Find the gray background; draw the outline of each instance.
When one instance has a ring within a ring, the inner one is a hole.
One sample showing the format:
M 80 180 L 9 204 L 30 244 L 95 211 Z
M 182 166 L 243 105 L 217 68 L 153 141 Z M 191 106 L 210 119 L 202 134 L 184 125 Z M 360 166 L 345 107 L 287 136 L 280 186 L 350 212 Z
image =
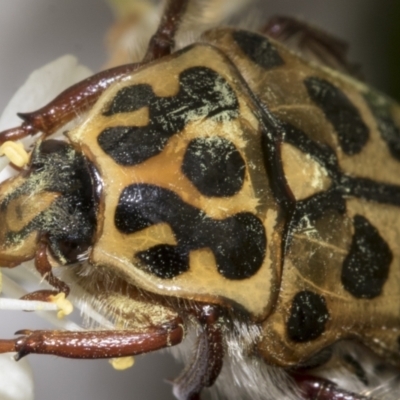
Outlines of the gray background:
M 4 108 L 12 94 L 19 88 L 31 71 L 66 53 L 73 53 L 84 64 L 96 71 L 106 59 L 103 41 L 105 31 L 112 23 L 112 15 L 106 3 L 101 0 L 0 0 L 0 110 Z M 137 357 L 134 368 L 124 372 L 115 372 L 105 361 L 74 361 L 48 356 L 29 356 L 36 382 L 36 400 L 94 399 L 98 400 L 121 399 L 172 399 L 169 386 L 162 379 L 176 376 L 180 368 L 170 357 L 157 354 Z M 390 89 L 386 59 L 386 41 L 390 34 L 390 22 L 391 8 L 395 0 L 266 0 L 263 9 L 266 19 L 269 15 L 280 14 L 300 16 L 347 40 L 351 45 L 351 59 L 361 63 L 368 81 L 385 91 Z M 23 328 L 50 328 L 47 324 L 30 313 L 17 314 L 3 311 L 0 315 L 0 338 L 10 337 L 14 331 Z

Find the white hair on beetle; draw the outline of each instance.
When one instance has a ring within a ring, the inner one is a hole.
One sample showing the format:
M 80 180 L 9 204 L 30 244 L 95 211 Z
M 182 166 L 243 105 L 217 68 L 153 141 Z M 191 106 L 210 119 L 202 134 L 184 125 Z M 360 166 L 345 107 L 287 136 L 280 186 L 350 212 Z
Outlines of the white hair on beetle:
M 225 353 L 222 370 L 215 383 L 211 388 L 204 389 L 210 394 L 211 400 L 219 400 L 223 399 L 236 400 L 298 400 L 302 397 L 291 379 L 284 369 L 268 365 L 254 353 L 255 345 L 262 334 L 262 328 L 257 324 L 240 321 L 232 317 L 232 321 L 227 321 L 226 326 L 222 327 L 223 331 Z M 193 323 L 189 328 L 183 343 L 167 350 L 186 366 L 192 361 L 200 328 Z
M 224 359 L 224 366 L 220 376 L 216 383 L 216 392 L 212 398 L 216 400 L 220 398 L 219 394 L 225 393 L 226 397 L 232 400 L 272 400 L 276 399 L 289 400 L 298 400 L 300 396 L 299 392 L 290 377 L 284 369 L 272 366 L 267 364 L 254 353 L 256 344 L 262 335 L 262 327 L 253 323 L 239 321 L 234 319 L 232 325 L 232 329 L 225 333 L 226 349 L 226 355 Z
M 388 363 L 382 358 L 378 356 L 364 346 L 354 341 L 342 341 L 333 346 L 331 359 L 325 364 L 313 370 L 312 373 L 316 375 L 327 379 L 335 383 L 346 390 L 366 396 L 372 399 L 387 400 L 398 400 L 400 391 L 400 374 L 398 369 Z

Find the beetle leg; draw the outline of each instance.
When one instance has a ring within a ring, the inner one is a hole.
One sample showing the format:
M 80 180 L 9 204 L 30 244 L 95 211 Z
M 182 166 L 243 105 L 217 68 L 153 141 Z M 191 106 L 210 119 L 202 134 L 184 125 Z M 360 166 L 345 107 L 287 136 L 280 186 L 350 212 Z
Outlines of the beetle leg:
M 70 289 L 68 285 L 53 275 L 52 271 L 52 267 L 48 259 L 47 252 L 47 243 L 44 241 L 39 241 L 35 257 L 35 268 L 46 281 L 57 290 L 41 290 L 26 294 L 20 299 L 27 300 L 52 301 L 50 296 L 54 296 L 60 293 L 64 293 L 65 297 L 69 295 Z
M 309 59 L 354 76 L 358 78 L 362 77 L 360 73 L 359 66 L 349 63 L 347 59 L 348 44 L 344 41 L 318 28 L 291 17 L 277 16 L 270 19 L 268 23 L 260 30 L 269 36 L 302 53 L 302 55 Z
M 24 121 L 20 126 L 0 132 L 0 144 L 9 140 L 13 141 L 19 139 L 42 132 L 45 137 L 52 134 L 68 122 L 75 118 L 78 113 L 82 113 L 90 109 L 104 91 L 115 82 L 121 80 L 126 75 L 136 70 L 142 64 L 139 63 L 135 64 L 129 64 L 113 68 L 94 75 L 68 88 L 47 105 L 36 111 L 29 113 L 18 114 Z
M 96 74 L 68 88 L 47 105 L 36 111 L 29 113 L 22 113 L 18 114 L 24 121 L 20 126 L 0 132 L 0 144 L 10 140 L 11 141 L 17 140 L 42 131 L 44 137 L 49 136 L 75 117 L 77 113 L 81 113 L 90 109 L 104 91 L 115 82 L 120 81 L 123 77 L 136 70 L 136 69 L 144 63 L 135 63 L 116 67 Z M 156 32 L 151 39 L 144 60 L 146 62 L 159 58 L 166 55 L 170 54 L 174 46 L 174 37 L 179 26 L 183 14 L 185 11 L 189 0 L 169 0 L 159 26 Z
M 20 337 L 8 340 L 0 340 L 0 353 L 11 352 L 17 352 L 16 361 L 29 354 L 49 354 L 67 358 L 88 359 L 111 358 L 137 355 L 179 344 L 183 340 L 184 332 L 181 319 L 177 319 L 163 326 L 152 328 L 143 332 L 136 332 L 129 330 L 81 331 L 76 332 L 66 331 L 53 331 L 39 330 L 35 331 L 23 330 L 16 332 Z
M 203 388 L 212 386 L 220 373 L 222 367 L 224 352 L 222 336 L 219 320 L 220 313 L 217 307 L 206 305 L 195 311 L 195 315 L 201 326 L 202 331 L 199 336 L 197 341 L 195 354 L 193 360 L 178 378 L 173 381 L 173 392 L 177 399 L 182 400 L 200 400 L 200 393 Z
M 53 275 L 52 271 L 52 267 L 48 259 L 47 250 L 47 243 L 43 241 L 39 241 L 35 257 L 35 268 L 48 283 L 52 286 L 57 289 L 57 292 L 64 292 L 66 296 L 69 294 L 70 290 L 69 286 L 65 283 Z
M 304 395 L 304 400 L 371 400 L 370 398 L 344 390 L 339 387 L 335 384 L 323 378 L 306 375 L 296 373 L 291 375 L 295 380 L 301 391 Z
M 187 8 L 188 0 L 167 0 L 167 3 L 157 30 L 150 40 L 146 54 L 143 60 L 144 62 L 148 62 L 170 54 L 174 47 L 175 42 L 174 38 L 178 29 L 183 15 Z

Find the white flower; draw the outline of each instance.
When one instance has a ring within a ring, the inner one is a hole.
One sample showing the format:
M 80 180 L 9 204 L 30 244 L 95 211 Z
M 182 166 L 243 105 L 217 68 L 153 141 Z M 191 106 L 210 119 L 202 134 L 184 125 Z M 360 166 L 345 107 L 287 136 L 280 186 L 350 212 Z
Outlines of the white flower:
M 3 354 L 0 354 L 0 400 L 33 400 L 34 396 L 33 391 L 33 379 L 30 367 L 26 360 L 22 360 L 17 364 L 13 358 L 14 354 L 12 353 L 7 353 Z
M 66 55 L 33 72 L 22 87 L 16 92 L 0 118 L 0 131 L 19 125 L 22 121 L 16 116 L 17 112 L 31 111 L 43 106 L 63 90 L 75 83 L 91 75 L 91 70 L 79 64 L 74 56 Z M 23 359 L 16 363 L 12 353 L 0 354 L 0 400 L 30 400 L 34 398 L 34 389 L 32 373 L 27 359 Z M 15 277 L 22 272 L 19 267 L 10 271 L 4 278 L 4 286 L 3 295 L 16 299 L 28 291 L 18 286 L 10 277 Z M 9 166 L 6 157 L 0 157 L 0 182 L 15 174 L 15 170 Z M 0 308 L 18 307 L 18 301 L 4 303 L 4 299 L 0 299 Z M 25 275 L 21 283 L 25 286 L 29 286 L 30 275 Z M 25 147 L 33 142 L 33 138 L 27 138 L 23 140 Z M 48 315 L 52 321 L 57 321 L 54 315 Z

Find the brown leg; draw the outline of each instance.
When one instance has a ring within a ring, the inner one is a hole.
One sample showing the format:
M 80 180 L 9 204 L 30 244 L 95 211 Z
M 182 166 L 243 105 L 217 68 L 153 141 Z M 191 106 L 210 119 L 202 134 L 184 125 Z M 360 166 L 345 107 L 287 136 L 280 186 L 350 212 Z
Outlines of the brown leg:
M 158 28 L 156 32 L 151 39 L 145 56 L 142 62 L 149 62 L 168 55 L 172 52 L 175 43 L 174 39 L 183 15 L 186 10 L 189 0 L 167 0 L 166 8 L 165 9 Z
M 173 383 L 173 392 L 178 400 L 200 400 L 200 394 L 203 388 L 212 386 L 217 378 L 222 368 L 224 352 L 222 336 L 219 320 L 220 315 L 218 307 L 213 306 L 203 306 L 193 312 L 201 325 L 202 331 L 198 338 L 195 354 L 191 363 Z
M 70 289 L 68 285 L 53 275 L 52 271 L 52 267 L 48 259 L 47 254 L 47 243 L 44 241 L 39 241 L 35 257 L 35 268 L 46 281 L 57 290 L 54 291 L 50 290 L 42 290 L 33 292 L 26 295 L 21 298 L 24 300 L 32 300 L 49 301 L 49 296 L 54 296 L 61 292 L 65 293 L 65 296 L 68 296 Z
M 50 135 L 75 117 L 79 113 L 87 111 L 97 100 L 104 91 L 112 84 L 121 79 L 126 75 L 136 70 L 142 64 L 129 64 L 104 71 L 94 75 L 68 88 L 47 105 L 37 111 L 30 113 L 18 114 L 24 121 L 21 126 L 0 132 L 0 145 L 6 141 L 20 139 L 38 133 L 40 130 L 46 136 Z
M 370 400 L 370 398 L 343 390 L 335 384 L 325 379 L 296 373 L 292 375 L 300 389 L 304 395 L 304 400 Z
M 260 31 L 294 49 L 294 50 L 299 51 L 307 58 L 321 63 L 327 66 L 360 78 L 360 72 L 358 66 L 348 62 L 347 58 L 348 44 L 344 41 L 318 28 L 301 21 L 294 18 L 277 16 L 270 19 L 268 23 Z
M 0 353 L 11 352 L 17 352 L 16 359 L 18 360 L 29 354 L 49 354 L 69 358 L 87 359 L 110 358 L 136 355 L 164 348 L 178 344 L 182 341 L 184 334 L 182 322 L 179 318 L 167 325 L 150 329 L 144 332 L 134 332 L 125 330 L 107 331 L 84 331 L 80 332 L 60 331 L 35 331 L 23 330 L 15 333 L 23 336 L 14 339 L 6 340 L 0 340 Z
M 174 46 L 174 37 L 179 26 L 189 0 L 168 0 L 166 8 L 157 31 L 150 41 L 147 52 L 142 63 L 124 65 L 103 71 L 72 86 L 63 92 L 47 105 L 36 111 L 29 113 L 24 113 L 18 114 L 24 121 L 21 126 L 9 129 L 0 133 L 0 144 L 9 140 L 13 141 L 19 139 L 42 132 L 45 137 L 52 134 L 68 122 L 72 120 L 78 113 L 84 112 L 91 108 L 101 95 L 108 87 L 128 74 L 134 71 L 145 63 L 170 54 Z

